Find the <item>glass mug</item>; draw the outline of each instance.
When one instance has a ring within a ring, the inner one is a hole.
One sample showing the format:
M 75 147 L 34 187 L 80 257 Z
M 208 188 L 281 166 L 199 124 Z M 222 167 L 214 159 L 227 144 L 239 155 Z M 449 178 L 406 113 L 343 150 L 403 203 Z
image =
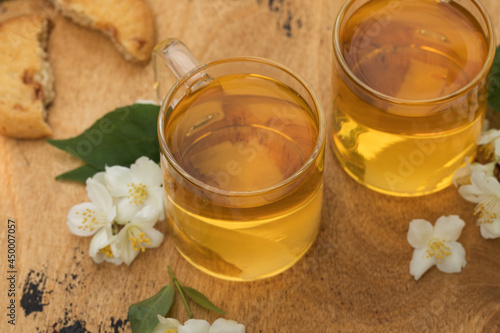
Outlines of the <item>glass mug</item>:
M 157 72 L 161 62 L 167 64 L 179 79 L 164 98 L 160 111 L 158 127 L 169 230 L 179 253 L 196 267 L 210 275 L 229 280 L 248 281 L 273 276 L 289 268 L 305 254 L 316 238 L 321 220 L 325 134 L 325 121 L 320 100 L 309 84 L 291 70 L 265 59 L 246 57 L 224 59 L 199 66 L 187 48 L 179 40 L 171 39 L 156 46 L 154 59 Z
M 492 25 L 482 5 L 476 0 L 406 0 L 402 1 L 384 0 L 350 0 L 343 6 L 336 20 L 333 36 L 334 56 L 333 86 L 332 147 L 344 170 L 358 182 L 374 190 L 387 194 L 401 196 L 416 196 L 436 192 L 450 185 L 455 171 L 464 165 L 465 159 L 474 157 L 485 114 L 489 81 L 489 71 L 495 54 L 495 41 Z

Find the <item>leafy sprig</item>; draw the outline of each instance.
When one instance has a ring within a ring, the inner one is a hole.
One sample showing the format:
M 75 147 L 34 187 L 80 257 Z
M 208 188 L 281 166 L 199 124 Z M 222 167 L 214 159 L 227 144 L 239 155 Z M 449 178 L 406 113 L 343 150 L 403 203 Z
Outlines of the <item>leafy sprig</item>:
M 130 321 L 131 327 L 133 333 L 150 333 L 158 323 L 157 315 L 166 316 L 173 302 L 176 288 L 180 296 L 190 319 L 194 318 L 191 310 L 188 304 L 188 299 L 190 299 L 202 307 L 220 314 L 225 315 L 225 312 L 211 302 L 205 295 L 191 287 L 182 286 L 174 274 L 170 266 L 167 266 L 171 279 L 169 284 L 161 289 L 157 294 L 145 300 L 134 304 L 129 307 L 128 317 Z
M 119 165 L 128 167 L 141 156 L 145 156 L 158 163 L 160 155 L 157 133 L 157 120 L 160 106 L 151 104 L 135 104 L 118 108 L 102 117 L 80 135 L 69 139 L 61 140 L 46 140 L 52 145 L 70 154 L 83 161 L 84 165 L 55 177 L 60 180 L 70 180 L 84 183 L 87 178 L 91 177 L 96 173 L 104 170 L 106 165 Z
M 488 105 L 495 110 L 500 113 L 500 46 L 497 46 L 496 52 L 494 60 L 490 71 L 491 75 L 490 88 L 489 87 Z
M 129 314 L 128 314 L 131 326 L 132 332 L 151 332 L 158 323 L 157 314 L 167 314 L 173 302 L 174 296 L 174 289 L 171 283 L 161 289 L 157 294 L 140 302 L 134 304 L 129 307 Z

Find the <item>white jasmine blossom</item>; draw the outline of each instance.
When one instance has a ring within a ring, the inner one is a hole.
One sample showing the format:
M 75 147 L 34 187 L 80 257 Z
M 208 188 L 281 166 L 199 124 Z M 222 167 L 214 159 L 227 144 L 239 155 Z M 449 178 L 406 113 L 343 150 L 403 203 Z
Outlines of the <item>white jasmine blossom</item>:
M 76 205 L 71 208 L 67 216 L 67 225 L 72 233 L 79 236 L 89 236 L 94 234 L 101 228 L 110 224 L 116 216 L 116 209 L 113 204 L 113 200 L 109 192 L 104 185 L 89 177 L 86 182 L 86 187 L 88 196 L 91 202 L 87 202 Z
M 185 325 L 180 325 L 178 328 L 178 333 L 209 333 L 210 331 L 210 325 L 207 321 L 199 319 L 189 319 L 183 324 Z
M 447 273 L 459 273 L 466 264 L 465 251 L 462 245 L 457 241 L 465 224 L 458 216 L 442 216 L 436 222 L 435 226 L 426 220 L 418 219 L 411 221 L 407 237 L 409 244 L 415 249 L 412 258 L 410 265 L 410 273 L 417 280 L 430 268 L 435 265 L 440 270 Z
M 162 173 L 158 164 L 146 157 L 141 157 L 129 168 L 118 166 L 106 167 L 105 176 L 105 182 L 112 196 L 117 198 L 117 215 L 115 219 L 118 223 L 124 224 L 131 220 L 133 216 L 147 206 L 151 207 L 159 213 L 159 220 L 164 219 L 163 204 Z
M 478 219 L 478 223 L 480 227 L 480 232 L 483 238 L 488 239 L 492 239 L 499 238 L 500 236 L 500 219 L 496 218 L 487 222 L 483 221 L 479 222 L 479 220 Z
M 94 175 L 94 176 L 90 178 L 100 183 L 105 186 L 106 186 L 105 179 L 105 172 L 99 172 L 95 174 Z
M 458 191 L 464 199 L 477 204 L 474 213 L 479 216 L 477 222 L 480 227 L 481 235 L 485 238 L 496 238 L 500 237 L 500 184 L 496 177 L 489 176 L 483 172 L 479 171 L 473 171 L 470 177 L 470 184 L 461 186 Z
M 222 318 L 216 319 L 210 328 L 209 333 L 245 333 L 245 326 L 236 322 L 236 321 L 232 320 L 228 320 Z
M 123 260 L 120 256 L 115 244 L 117 237 L 116 235 L 112 235 L 106 228 L 102 228 L 93 237 L 89 247 L 89 254 L 93 259 L 97 263 L 101 263 L 105 261 L 118 265 L 122 264 Z
M 478 140 L 478 145 L 484 145 L 487 150 L 488 150 L 489 154 L 486 154 L 495 159 L 500 156 L 500 130 L 496 129 L 489 129 L 491 130 L 484 131 L 479 141 Z M 493 155 L 495 156 L 490 156 Z
M 223 318 L 216 319 L 211 326 L 207 321 L 198 319 L 189 319 L 182 325 L 176 319 L 170 318 L 165 318 L 158 314 L 158 323 L 152 332 L 153 333 L 245 333 L 245 326 L 232 320 L 227 320 Z
M 482 172 L 489 176 L 493 176 L 494 172 L 495 166 L 497 162 L 492 162 L 487 164 L 473 163 L 469 163 L 468 159 L 466 159 L 466 166 L 461 168 L 454 174 L 453 179 L 453 184 L 457 187 L 463 185 L 469 185 L 471 182 L 470 177 L 474 171 Z
M 158 314 L 157 316 L 159 322 L 155 327 L 151 333 L 173 333 L 178 332 L 178 327 L 182 324 L 176 319 L 170 318 L 166 318 Z
M 135 214 L 131 221 L 125 224 L 118 233 L 116 242 L 115 244 L 117 251 L 125 264 L 130 265 L 140 252 L 144 252 L 148 248 L 154 248 L 159 246 L 163 240 L 164 236 L 161 232 L 153 228 L 158 219 L 159 214 L 152 206 L 145 206 L 139 213 Z
M 119 265 L 123 263 L 130 265 L 140 252 L 144 252 L 148 248 L 153 248 L 159 246 L 163 240 L 163 234 L 154 228 L 157 221 L 164 219 L 163 202 L 162 177 L 161 169 L 157 164 L 146 157 L 141 157 L 129 168 L 118 166 L 106 167 L 106 171 L 97 173 L 86 181 L 88 197 L 91 201 L 76 205 L 70 209 L 67 218 L 67 224 L 71 232 L 79 236 L 89 236 L 94 235 L 89 247 L 89 254 L 96 263 L 109 262 Z

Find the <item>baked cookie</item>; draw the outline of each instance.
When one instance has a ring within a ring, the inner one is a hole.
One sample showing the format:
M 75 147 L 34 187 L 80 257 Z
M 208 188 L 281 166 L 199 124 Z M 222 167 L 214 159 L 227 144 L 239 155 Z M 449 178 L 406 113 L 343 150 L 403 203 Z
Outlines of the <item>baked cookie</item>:
M 63 14 L 82 26 L 93 28 L 100 31 L 110 38 L 118 50 L 126 60 L 144 63 L 149 61 L 156 39 L 156 33 L 153 13 L 147 3 L 143 0 L 51 0 L 54 4 Z
M 47 52 L 49 29 L 49 21 L 45 16 L 33 14 L 16 17 L 0 23 L 0 134 L 17 138 L 40 138 L 52 135 L 52 130 L 45 121 L 46 115 L 46 107 L 54 98 L 54 81 L 50 65 L 47 58 Z

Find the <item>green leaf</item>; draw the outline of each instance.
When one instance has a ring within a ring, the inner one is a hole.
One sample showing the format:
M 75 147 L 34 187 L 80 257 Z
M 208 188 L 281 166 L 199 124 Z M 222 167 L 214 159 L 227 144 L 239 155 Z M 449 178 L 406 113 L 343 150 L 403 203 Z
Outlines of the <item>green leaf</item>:
M 56 177 L 56 180 L 67 180 L 80 182 L 85 183 L 87 179 L 87 178 L 91 177 L 96 173 L 104 170 L 97 169 L 91 166 L 87 165 L 82 166 L 75 169 L 62 174 Z
M 227 314 L 225 312 L 216 306 L 204 295 L 200 292 L 190 287 L 182 286 L 182 289 L 187 296 L 201 306 L 207 309 L 218 313 L 223 315 Z
M 158 163 L 160 154 L 157 132 L 157 122 L 159 110 L 159 106 L 150 104 L 134 104 L 119 108 L 107 114 L 97 121 L 80 135 L 73 138 L 62 140 L 46 140 L 52 145 L 84 161 L 88 166 L 98 170 L 104 170 L 105 166 L 119 165 L 128 167 L 140 157 L 145 156 Z M 82 172 L 73 170 L 77 174 Z M 87 167 L 85 171 L 91 171 Z
M 174 294 L 174 289 L 172 284 L 164 287 L 155 295 L 138 303 L 132 304 L 129 308 L 128 317 L 130 324 L 133 333 L 150 333 L 158 323 L 157 315 L 159 314 L 165 316 L 168 312 L 173 302 Z
M 490 71 L 491 75 L 490 87 L 489 90 L 488 105 L 494 109 L 500 112 L 500 46 L 497 47 L 495 57 Z

